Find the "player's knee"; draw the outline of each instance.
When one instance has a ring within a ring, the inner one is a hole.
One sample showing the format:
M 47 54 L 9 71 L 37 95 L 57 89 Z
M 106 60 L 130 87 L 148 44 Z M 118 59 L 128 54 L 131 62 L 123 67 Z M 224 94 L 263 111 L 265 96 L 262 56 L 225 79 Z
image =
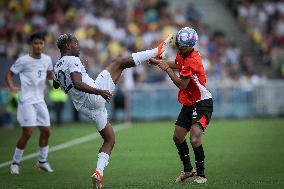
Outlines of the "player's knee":
M 184 138 L 181 138 L 174 134 L 173 137 L 173 139 L 174 143 L 179 144 L 181 144 L 184 140 Z
M 48 138 L 49 138 L 51 133 L 50 130 L 48 130 L 44 132 L 45 137 Z
M 190 138 L 190 142 L 193 147 L 197 147 L 200 146 L 201 142 L 201 136 L 196 135 L 192 135 Z
M 28 139 L 32 136 L 32 129 L 26 129 L 28 130 L 23 130 L 23 138 Z
M 192 125 L 190 132 L 191 134 L 190 138 L 190 142 L 193 147 L 196 147 L 200 145 L 201 143 L 202 130 L 201 129 L 198 124 L 199 123 Z
M 115 144 L 115 136 L 112 132 L 112 135 L 110 132 L 109 134 L 104 136 L 103 139 L 104 139 L 104 143 L 105 143 L 110 146 L 113 147 Z
M 47 129 L 42 129 L 40 133 L 40 135 L 46 138 L 49 138 L 51 133 L 50 129 L 45 128 Z

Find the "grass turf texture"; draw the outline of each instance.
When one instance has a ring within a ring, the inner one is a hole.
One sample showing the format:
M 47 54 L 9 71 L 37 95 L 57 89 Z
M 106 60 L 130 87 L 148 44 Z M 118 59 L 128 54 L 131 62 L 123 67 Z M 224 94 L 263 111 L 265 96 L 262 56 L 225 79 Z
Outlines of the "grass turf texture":
M 183 184 L 175 184 L 174 181 L 182 169 L 175 147 L 172 141 L 173 122 L 145 122 L 133 123 L 131 128 L 116 133 L 116 145 L 112 154 L 110 163 L 105 172 L 104 179 L 104 188 L 122 189 L 151 188 L 172 189 L 195 188 L 199 189 L 204 188 L 232 189 L 249 188 L 284 188 L 284 119 L 249 119 L 247 120 L 213 120 L 206 132 L 203 142 L 206 158 L 206 175 L 209 181 L 203 186 L 193 184 L 191 179 Z M 53 189 L 64 188 L 68 189 L 83 188 L 91 188 L 90 176 L 96 165 L 97 151 L 102 142 L 101 138 L 49 154 L 49 161 L 56 172 L 49 174 L 35 168 L 36 158 L 21 162 L 20 175 L 10 175 L 8 166 L 0 169 L 0 188 L 30 188 Z M 62 127 L 53 127 L 50 143 L 50 147 L 97 131 L 94 127 L 87 124 L 73 124 Z M 14 146 L 21 131 L 18 127 L 15 131 L 0 129 L 0 163 L 10 160 L 14 152 Z M 36 128 L 23 155 L 37 151 L 38 137 L 38 132 Z M 191 160 L 194 161 L 193 152 L 190 147 Z

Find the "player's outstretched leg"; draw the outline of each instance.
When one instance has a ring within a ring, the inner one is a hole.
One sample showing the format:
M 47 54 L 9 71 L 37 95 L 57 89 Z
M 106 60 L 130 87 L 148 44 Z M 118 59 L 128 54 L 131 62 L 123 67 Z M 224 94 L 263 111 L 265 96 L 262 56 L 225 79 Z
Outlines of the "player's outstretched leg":
M 108 165 L 109 161 L 109 157 L 114 146 L 115 142 L 115 135 L 112 127 L 110 123 L 107 123 L 106 127 L 99 132 L 104 140 L 104 142 L 102 146 L 99 151 L 97 165 L 95 172 L 91 176 L 94 188 L 102 188 L 102 183 L 103 173 L 106 166 Z
M 149 60 L 151 58 L 157 58 L 164 59 L 166 55 L 166 52 L 173 42 L 173 36 L 171 33 L 163 42 L 158 45 L 158 47 L 150 50 L 141 51 L 141 52 L 134 53 L 130 56 L 120 58 L 116 58 L 107 68 L 107 69 L 111 76 L 115 84 L 116 84 L 120 77 L 122 72 L 124 69 L 133 67 L 138 65 L 144 62 Z
M 192 147 L 194 151 L 195 157 L 195 161 L 197 173 L 196 177 L 194 178 L 194 182 L 198 184 L 203 184 L 207 182 L 207 178 L 206 178 L 204 170 L 205 170 L 204 165 L 204 161 L 205 157 L 203 148 L 201 142 L 202 130 L 199 126 L 199 123 L 194 123 L 196 124 L 193 124 L 190 130 L 190 139 Z
M 157 58 L 161 59 L 165 59 L 166 57 L 167 51 L 170 47 L 174 45 L 174 43 L 175 39 L 173 34 L 169 34 L 167 38 L 161 43 L 158 45 L 157 50 L 158 50 L 157 54 Z
M 14 155 L 12 160 L 12 164 L 10 166 L 10 173 L 13 174 L 19 174 L 20 170 L 19 166 L 22 156 L 24 152 L 24 149 L 29 139 L 32 135 L 32 127 L 22 127 L 22 134 L 20 138 L 17 143 Z

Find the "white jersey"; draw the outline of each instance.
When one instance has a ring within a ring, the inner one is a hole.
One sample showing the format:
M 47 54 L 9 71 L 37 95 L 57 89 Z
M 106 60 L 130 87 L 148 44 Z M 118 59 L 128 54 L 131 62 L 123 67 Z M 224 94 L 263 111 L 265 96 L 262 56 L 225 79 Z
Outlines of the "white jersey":
M 47 71 L 52 70 L 52 61 L 50 57 L 48 55 L 42 54 L 40 59 L 36 59 L 27 54 L 17 59 L 10 69 L 14 74 L 19 74 L 20 78 L 20 83 L 19 102 L 22 103 L 29 104 L 33 104 L 41 102 L 44 102 L 44 92 L 46 84 L 45 85 L 47 75 Z
M 94 87 L 94 80 L 91 78 L 89 76 L 86 72 L 86 70 L 82 64 L 79 58 L 74 56 L 63 56 L 62 58 L 58 60 L 54 67 L 55 78 L 56 82 L 60 83 L 60 85 L 61 89 L 67 93 L 72 100 L 74 105 L 77 110 L 82 106 L 86 99 L 88 95 L 87 93 L 78 90 L 74 88 L 72 82 L 70 73 L 75 72 L 81 73 L 82 77 L 82 82 L 83 82 L 92 87 Z

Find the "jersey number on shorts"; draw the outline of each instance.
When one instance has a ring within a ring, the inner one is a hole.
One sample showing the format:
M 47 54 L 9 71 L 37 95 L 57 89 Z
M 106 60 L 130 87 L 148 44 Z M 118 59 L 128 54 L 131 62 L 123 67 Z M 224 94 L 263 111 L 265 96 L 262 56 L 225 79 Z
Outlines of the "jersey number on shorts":
M 72 88 L 72 84 L 68 84 L 66 80 L 66 76 L 64 72 L 61 70 L 60 69 L 57 75 L 57 79 L 59 82 L 62 88 L 65 92 L 65 93 L 69 93 L 67 92 Z

